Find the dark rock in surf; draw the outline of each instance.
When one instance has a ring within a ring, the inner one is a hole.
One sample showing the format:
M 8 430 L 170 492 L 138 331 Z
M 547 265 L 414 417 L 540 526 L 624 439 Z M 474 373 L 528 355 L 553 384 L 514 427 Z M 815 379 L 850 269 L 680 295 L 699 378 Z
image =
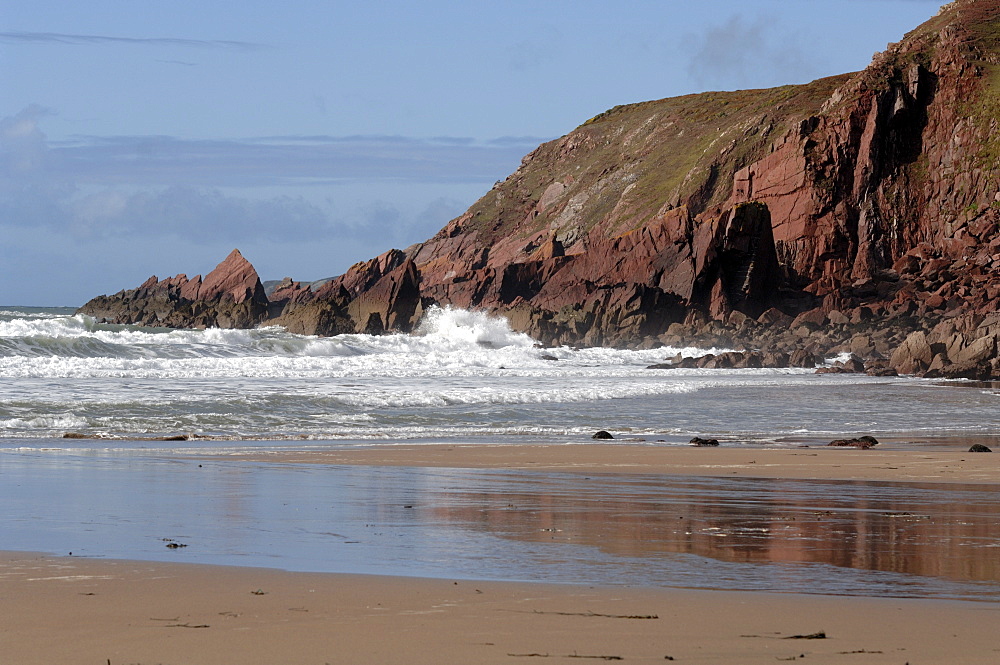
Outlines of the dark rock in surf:
M 845 361 L 838 361 L 833 365 L 839 368 L 846 372 L 853 373 L 865 373 L 865 366 L 862 360 L 856 356 L 852 355 Z
M 898 376 L 898 372 L 896 369 L 889 366 L 887 361 L 883 360 L 870 360 L 864 364 L 866 374 L 870 376 L 881 377 L 893 377 Z
M 765 363 L 766 358 L 765 355 L 758 351 L 750 351 L 742 353 L 740 358 L 736 362 L 734 367 L 739 369 L 752 368 L 759 368 L 768 367 Z
M 797 349 L 790 355 L 788 363 L 790 367 L 805 368 L 811 368 L 816 366 L 816 359 L 814 354 L 803 349 Z
M 873 437 L 868 435 L 855 438 L 835 440 L 829 443 L 828 446 L 839 447 L 851 447 L 861 449 L 869 449 L 880 443 Z
M 816 374 L 831 373 L 841 374 L 844 373 L 864 373 L 866 369 L 865 365 L 861 359 L 852 354 L 847 360 L 834 362 L 831 367 L 821 367 L 816 370 Z
M 789 365 L 790 358 L 789 354 L 778 351 L 779 352 L 770 351 L 762 354 L 762 362 L 764 367 L 771 368 L 787 368 Z
M 933 374 L 929 371 L 923 375 L 929 378 L 966 379 L 984 381 L 992 380 L 994 373 L 990 362 L 973 362 L 956 362 L 939 370 Z
M 645 369 L 689 369 L 693 368 L 708 369 L 782 368 L 788 367 L 789 357 L 787 353 L 773 352 L 763 353 L 759 351 L 733 351 L 722 353 L 718 355 L 708 354 L 698 357 L 684 357 L 678 356 L 666 362 L 649 365 Z

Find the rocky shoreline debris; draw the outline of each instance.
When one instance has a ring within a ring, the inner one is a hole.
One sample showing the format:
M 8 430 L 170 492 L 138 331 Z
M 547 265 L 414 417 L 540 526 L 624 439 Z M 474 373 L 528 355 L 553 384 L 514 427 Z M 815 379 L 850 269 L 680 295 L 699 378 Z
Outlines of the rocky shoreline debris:
M 109 435 L 101 433 L 93 433 L 65 432 L 62 436 L 63 439 L 100 440 L 121 440 L 164 441 L 168 442 L 173 441 L 186 441 L 198 438 L 209 438 L 191 434 L 163 435 L 156 436 L 150 435 L 143 435 L 128 437 L 124 435 Z

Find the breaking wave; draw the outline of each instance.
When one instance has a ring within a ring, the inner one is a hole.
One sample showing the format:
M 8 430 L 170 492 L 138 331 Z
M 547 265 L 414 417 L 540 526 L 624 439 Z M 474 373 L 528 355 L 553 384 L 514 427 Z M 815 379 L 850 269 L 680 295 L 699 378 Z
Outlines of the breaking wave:
M 434 374 L 494 372 L 499 369 L 550 372 L 557 361 L 579 371 L 647 365 L 679 352 L 694 356 L 706 352 L 693 348 L 634 351 L 606 349 L 540 349 L 530 336 L 513 331 L 505 319 L 477 312 L 449 308 L 431 308 L 413 335 L 376 335 L 352 334 L 326 338 L 291 334 L 280 328 L 181 330 L 102 324 L 84 315 L 15 318 L 7 311 L 0 319 L 0 377 L 124 377 L 147 378 L 242 377 L 275 378 L 357 376 L 418 376 Z
M 769 391 L 794 395 L 798 386 L 839 386 L 872 380 L 867 377 L 815 376 L 810 370 L 776 369 L 651 371 L 645 368 L 675 355 L 697 356 L 717 349 L 671 348 L 632 350 L 601 348 L 542 348 L 530 336 L 511 330 L 507 320 L 476 311 L 432 307 L 413 334 L 376 336 L 352 334 L 326 338 L 291 334 L 281 328 L 183 330 L 104 324 L 69 311 L 0 309 L 0 439 L 60 437 L 68 431 L 91 436 L 138 437 L 184 434 L 214 438 L 293 440 L 385 440 L 427 437 L 453 439 L 474 436 L 517 436 L 560 441 L 592 430 L 620 427 L 643 433 L 703 431 L 712 418 L 728 422 L 734 412 L 758 411 L 759 396 Z M 740 397 L 740 404 L 691 402 L 696 393 L 722 389 Z M 749 426 L 768 431 L 792 426 Z M 767 409 L 753 418 L 768 419 Z

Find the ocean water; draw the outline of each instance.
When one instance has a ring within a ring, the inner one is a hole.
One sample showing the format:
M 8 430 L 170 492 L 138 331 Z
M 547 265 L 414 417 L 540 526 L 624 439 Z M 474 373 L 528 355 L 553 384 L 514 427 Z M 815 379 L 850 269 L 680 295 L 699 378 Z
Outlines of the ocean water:
M 991 487 L 645 476 L 600 476 L 493 470 L 367 468 L 226 459 L 233 452 L 462 442 L 567 445 L 591 443 L 594 430 L 607 429 L 617 437 L 601 445 L 684 446 L 693 435 L 717 437 L 726 446 L 797 446 L 862 434 L 876 435 L 885 447 L 915 451 L 990 439 L 997 432 L 999 390 L 989 385 L 815 373 L 811 370 L 646 370 L 674 354 L 698 355 L 715 350 L 694 348 L 643 350 L 545 348 L 483 313 L 444 309 L 431 312 L 414 335 L 303 337 L 277 329 L 185 331 L 99 324 L 68 309 L 6 308 L 0 315 L 0 548 L 65 554 L 273 567 L 298 570 L 542 581 L 1000 600 L 1000 501 Z
M 621 438 L 678 446 L 696 435 L 716 437 L 726 445 L 788 445 L 865 433 L 893 442 L 929 442 L 946 437 L 989 435 L 1000 425 L 1000 391 L 989 387 L 959 389 L 931 381 L 823 374 L 801 369 L 696 370 L 650 370 L 645 368 L 676 354 L 699 355 L 719 349 L 669 348 L 650 350 L 540 348 L 528 336 L 511 331 L 504 321 L 480 313 L 446 309 L 432 310 L 414 335 L 313 337 L 293 335 L 273 327 L 255 330 L 174 330 L 101 324 L 67 310 L 0 308 L 0 447 L 53 446 L 52 439 L 71 433 L 113 440 L 187 435 L 199 447 L 255 444 L 307 446 L 310 441 L 350 444 L 479 441 L 578 443 L 602 428 Z M 93 441 L 64 439 L 59 445 L 71 448 L 94 446 Z

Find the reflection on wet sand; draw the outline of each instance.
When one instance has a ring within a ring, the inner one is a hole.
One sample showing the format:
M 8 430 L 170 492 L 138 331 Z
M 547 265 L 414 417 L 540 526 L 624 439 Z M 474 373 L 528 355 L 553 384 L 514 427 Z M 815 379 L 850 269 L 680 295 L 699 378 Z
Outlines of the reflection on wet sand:
M 116 558 L 277 567 L 289 570 L 610 585 L 805 592 L 823 594 L 1000 600 L 1000 496 L 995 485 L 927 484 L 623 474 L 588 477 L 578 473 L 546 473 L 518 470 L 294 464 L 171 459 L 138 455 L 130 457 L 4 456 L 0 530 L 9 549 Z M 169 542 L 187 545 L 169 550 Z
M 1000 496 L 990 487 L 919 485 L 743 479 L 668 478 L 617 480 L 609 491 L 607 479 L 576 480 L 573 487 L 554 475 L 549 484 L 532 491 L 455 493 L 435 509 L 438 520 L 464 522 L 497 535 L 531 542 L 559 542 L 593 546 L 610 555 L 649 558 L 668 553 L 691 554 L 731 563 L 818 563 L 847 568 L 970 581 L 1000 582 Z

